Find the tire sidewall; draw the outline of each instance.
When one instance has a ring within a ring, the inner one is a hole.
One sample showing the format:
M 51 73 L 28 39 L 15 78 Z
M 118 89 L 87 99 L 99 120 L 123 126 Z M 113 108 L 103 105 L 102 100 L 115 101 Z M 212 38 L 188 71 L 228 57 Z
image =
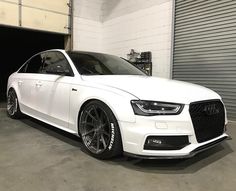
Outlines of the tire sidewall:
M 11 88 L 10 90 L 9 88 L 8 95 L 9 96 L 10 93 L 12 92 L 17 100 L 17 108 L 16 112 L 12 115 L 9 114 L 8 109 L 7 112 L 8 116 L 13 119 L 17 119 L 21 117 L 22 115 L 19 105 L 19 101 L 16 93 L 14 89 Z M 7 98 L 8 100 L 8 96 Z
M 83 113 L 84 110 L 92 105 L 96 105 L 94 106 L 99 107 L 105 112 L 108 117 L 109 122 L 110 134 L 111 134 L 109 142 L 107 147 L 102 153 L 96 154 L 90 151 L 86 146 L 82 137 L 82 140 L 84 147 L 88 153 L 96 158 L 102 159 L 106 159 L 111 158 L 120 154 L 121 154 L 122 150 L 121 137 L 118 123 L 113 113 L 109 107 L 104 103 L 99 101 L 92 101 L 86 105 L 83 110 L 81 114 L 80 119 L 81 120 Z M 81 132 L 80 130 L 80 126 L 79 129 L 80 133 Z

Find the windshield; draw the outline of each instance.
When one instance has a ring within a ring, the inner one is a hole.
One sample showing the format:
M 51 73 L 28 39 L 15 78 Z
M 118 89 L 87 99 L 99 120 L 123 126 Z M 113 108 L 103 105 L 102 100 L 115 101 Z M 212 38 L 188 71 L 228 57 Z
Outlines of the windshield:
M 123 59 L 116 56 L 98 53 L 75 52 L 67 52 L 67 53 L 73 62 L 79 73 L 83 75 L 146 75 L 145 73 L 128 62 Z

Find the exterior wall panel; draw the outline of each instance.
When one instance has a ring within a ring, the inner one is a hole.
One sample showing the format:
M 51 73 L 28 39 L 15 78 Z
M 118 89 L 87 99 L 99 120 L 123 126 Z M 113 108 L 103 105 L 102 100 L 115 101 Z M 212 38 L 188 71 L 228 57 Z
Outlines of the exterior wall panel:
M 19 22 L 19 10 L 17 2 L 11 1 L 14 3 L 9 3 L 0 1 L 0 24 L 8 25 L 13 26 L 18 26 Z
M 68 26 L 68 16 L 61 14 L 56 13 L 54 12 L 46 11 L 38 9 L 31 8 L 27 7 L 23 7 L 22 10 L 22 27 L 39 30 L 43 30 L 52 32 L 67 33 L 68 33 L 68 28 L 64 28 Z
M 69 13 L 69 11 L 67 3 L 69 3 L 69 1 L 67 0 L 32 0 L 22 0 L 22 4 L 25 6 L 27 6 L 37 8 L 54 12 L 56 12 L 68 15 Z
M 36 30 L 41 30 L 51 32 L 63 33 L 64 34 L 69 34 L 70 20 L 70 9 L 69 4 L 70 0 L 62 0 L 54 1 L 56 0 L 51 1 L 45 0 L 0 0 L 0 25 L 20 27 Z

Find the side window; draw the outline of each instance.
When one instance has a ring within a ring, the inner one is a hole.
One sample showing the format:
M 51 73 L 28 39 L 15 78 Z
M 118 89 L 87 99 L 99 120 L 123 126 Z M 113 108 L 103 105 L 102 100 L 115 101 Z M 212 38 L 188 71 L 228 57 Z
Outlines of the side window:
M 35 56 L 29 60 L 23 68 L 26 67 L 24 70 L 25 70 L 25 73 L 38 73 L 42 72 L 40 71 L 42 67 L 43 55 L 41 54 L 39 54 Z
M 68 76 L 73 76 L 73 73 L 71 68 L 67 60 L 63 54 L 59 52 L 47 52 L 45 56 L 43 66 L 42 73 L 54 74 L 59 75 L 64 74 Z
M 107 67 L 98 60 L 92 56 L 84 54 L 76 54 L 75 56 L 71 55 L 73 61 L 80 74 L 90 75 L 91 74 L 101 74 L 108 73 L 110 72 Z

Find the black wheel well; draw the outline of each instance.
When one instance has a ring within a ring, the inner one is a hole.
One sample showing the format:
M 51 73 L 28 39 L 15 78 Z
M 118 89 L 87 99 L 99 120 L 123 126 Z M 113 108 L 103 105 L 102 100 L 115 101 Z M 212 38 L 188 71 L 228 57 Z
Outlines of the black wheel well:
M 7 92 L 7 95 L 11 89 L 12 90 L 16 92 L 14 88 L 12 87 L 11 86 Z
M 7 92 L 6 96 L 8 97 L 8 95 L 11 90 L 14 91 L 18 99 L 18 97 L 16 91 L 14 87 L 10 87 Z

